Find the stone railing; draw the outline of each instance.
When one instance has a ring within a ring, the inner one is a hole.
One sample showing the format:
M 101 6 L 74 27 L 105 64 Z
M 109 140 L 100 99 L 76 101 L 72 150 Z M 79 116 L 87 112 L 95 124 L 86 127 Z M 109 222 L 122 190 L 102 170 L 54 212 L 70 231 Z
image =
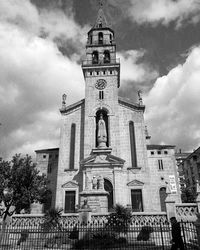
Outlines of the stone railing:
M 149 213 L 142 212 L 132 213 L 131 226 L 141 226 L 148 225 L 150 226 L 163 224 L 167 223 L 167 216 L 165 212 L 156 213 L 152 213 L 148 212 Z M 20 214 L 18 215 L 13 215 L 11 220 L 9 224 L 9 227 L 20 228 L 39 228 L 40 226 L 44 221 L 44 215 L 42 214 Z M 68 228 L 72 228 L 79 223 L 79 215 L 78 213 L 75 213 L 71 214 L 66 214 L 62 215 L 61 224 L 64 227 Z M 109 215 L 109 213 L 104 213 L 106 214 L 92 214 L 91 217 L 91 224 L 95 226 L 96 225 L 102 225 L 106 223 Z
M 167 216 L 168 215 L 164 212 L 149 212 L 147 213 L 143 212 L 139 212 L 137 213 L 133 213 L 131 223 L 132 226 L 143 226 L 147 225 L 149 226 L 164 225 L 168 223 Z
M 197 217 L 196 214 L 197 216 L 198 211 L 198 207 L 196 203 L 184 203 L 180 204 L 175 204 L 175 211 L 176 217 L 178 221 L 196 221 Z
M 29 228 L 27 227 L 35 228 L 39 228 L 44 221 L 44 215 L 42 214 L 17 214 L 13 215 L 11 220 L 9 224 L 9 227 L 13 227 L 18 228 L 18 227 L 23 228 Z M 79 215 L 75 213 L 72 214 L 62 215 L 62 218 L 60 222 L 63 227 L 73 227 L 77 224 L 79 219 Z

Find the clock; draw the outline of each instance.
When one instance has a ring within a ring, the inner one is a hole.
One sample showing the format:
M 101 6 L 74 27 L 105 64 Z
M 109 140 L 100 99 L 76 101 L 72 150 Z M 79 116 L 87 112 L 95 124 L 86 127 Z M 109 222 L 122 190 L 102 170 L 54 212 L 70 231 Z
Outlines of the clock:
M 101 90 L 105 88 L 107 84 L 106 80 L 102 79 L 98 79 L 95 85 L 96 88 L 100 90 Z

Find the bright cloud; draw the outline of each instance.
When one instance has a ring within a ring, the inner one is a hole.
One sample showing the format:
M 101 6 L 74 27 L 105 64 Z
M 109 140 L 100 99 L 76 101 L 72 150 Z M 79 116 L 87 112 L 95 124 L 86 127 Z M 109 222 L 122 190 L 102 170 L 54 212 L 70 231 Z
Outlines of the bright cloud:
M 54 39 L 58 37 L 64 41 L 66 47 L 76 43 L 76 39 L 82 47 L 85 37 L 77 38 L 84 30 L 78 25 L 73 20 L 71 16 L 68 17 L 63 15 L 56 19 L 57 12 L 39 12 L 28 0 L 9 0 L 0 2 L 0 97 L 0 121 L 2 125 L 0 128 L 0 155 L 4 157 L 9 157 L 16 153 L 32 153 L 35 149 L 58 146 L 60 120 L 59 107 L 61 107 L 61 97 L 63 93 L 68 94 L 67 103 L 71 103 L 84 97 L 84 81 L 80 66 L 76 61 L 79 50 L 76 54 L 69 57 L 64 57 L 58 49 Z M 41 27 L 48 33 L 45 38 L 40 37 Z M 59 27 L 56 33 L 53 29 L 54 25 Z M 63 38 L 64 28 L 67 35 Z
M 118 53 L 120 59 L 122 71 L 121 69 L 121 81 L 135 81 L 139 83 L 146 81 L 148 78 L 148 80 L 155 79 L 158 75 L 159 74 L 155 71 L 151 69 L 149 65 L 144 63 L 145 62 L 137 62 L 144 56 L 145 52 L 144 50 L 137 51 L 135 50 L 128 50 L 130 51 L 126 51 Z
M 191 50 L 184 64 L 183 65 L 179 65 L 171 70 L 168 75 L 158 78 L 153 88 L 145 98 L 145 103 L 147 108 L 146 119 L 150 126 L 150 131 L 153 136 L 153 141 L 160 142 L 160 138 L 162 138 L 163 142 L 167 144 L 175 144 L 179 147 L 181 144 L 184 150 L 192 150 L 198 146 L 200 141 L 200 131 L 199 127 L 200 121 L 200 100 L 199 96 L 200 90 L 200 86 L 199 82 L 200 76 L 200 47 L 196 47 Z
M 176 28 L 178 28 L 187 21 L 191 23 L 196 23 L 200 21 L 200 0 L 124 0 L 123 3 L 119 0 L 109 0 L 109 4 L 116 7 L 128 16 L 135 22 L 142 24 L 149 23 L 153 25 L 156 25 L 160 23 L 164 25 L 168 25 L 169 23 L 174 21 L 176 24 Z
M 164 25 L 168 25 L 171 21 L 175 21 L 178 28 L 182 25 L 183 20 L 188 20 L 195 23 L 199 21 L 200 19 L 199 15 L 200 13 L 200 2 L 196 0 L 155 0 L 148 1 L 144 0 L 130 0 L 132 8 L 129 9 L 129 14 L 134 20 L 135 21 L 139 23 L 152 23 L 154 24 L 161 23 Z

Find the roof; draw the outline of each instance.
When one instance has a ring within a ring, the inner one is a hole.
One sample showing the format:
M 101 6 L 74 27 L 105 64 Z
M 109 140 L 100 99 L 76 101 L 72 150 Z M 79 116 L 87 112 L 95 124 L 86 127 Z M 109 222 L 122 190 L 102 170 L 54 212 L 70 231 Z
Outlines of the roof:
M 123 105 L 124 106 L 128 107 L 132 109 L 135 109 L 144 111 L 145 109 L 145 105 L 142 105 L 138 103 L 135 103 L 131 102 L 131 101 L 119 96 L 118 99 L 119 104 Z
M 79 107 L 85 103 L 85 99 L 83 99 L 75 103 L 65 107 L 62 107 L 60 110 L 61 113 L 67 113 Z
M 45 153 L 55 151 L 59 151 L 59 148 L 47 148 L 49 149 L 45 149 L 35 150 L 36 153 L 44 153 L 47 152 Z
M 180 152 L 182 153 L 179 152 L 177 153 L 175 153 L 175 157 L 178 158 L 184 159 L 188 157 L 191 153 L 192 152 Z
M 98 12 L 96 21 L 93 28 L 107 28 L 108 26 L 108 24 L 103 10 L 101 6 Z
M 200 155 L 200 147 L 199 147 L 195 150 L 193 151 L 195 152 L 190 153 L 187 158 L 184 159 L 184 161 L 188 160 L 195 155 Z
M 176 147 L 173 145 L 163 145 L 153 144 L 149 144 L 151 145 L 147 145 L 147 150 L 151 150 L 155 149 L 159 150 L 166 149 L 173 149 Z

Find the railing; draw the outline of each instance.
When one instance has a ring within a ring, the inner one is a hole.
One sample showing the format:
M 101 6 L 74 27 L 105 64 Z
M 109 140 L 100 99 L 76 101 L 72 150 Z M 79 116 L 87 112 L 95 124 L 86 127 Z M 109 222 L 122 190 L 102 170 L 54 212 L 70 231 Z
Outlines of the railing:
M 148 226 L 130 226 L 130 224 L 124 222 L 119 226 L 111 222 L 111 224 L 107 223 L 103 223 L 95 226 L 91 223 L 82 225 L 78 223 L 75 227 L 59 227 L 47 228 L 41 227 L 37 229 L 33 227 L 29 226 L 23 229 L 10 227 L 6 229 L 3 235 L 0 249 L 36 249 L 40 250 L 51 249 L 92 249 L 127 249 L 142 250 L 146 249 L 151 250 L 159 249 L 165 250 L 170 249 L 171 245 L 170 241 L 171 239 L 171 225 L 167 223 L 166 225 L 159 224 Z M 198 249 L 197 240 L 197 233 L 193 223 L 182 222 L 180 225 L 181 233 L 185 249 L 190 250 Z
M 110 40 L 108 37 L 108 39 L 104 39 L 99 41 L 97 40 L 93 40 L 92 42 L 88 40 L 87 43 L 87 45 L 101 45 L 99 46 L 104 45 L 112 45 L 116 44 L 114 40 Z
M 175 209 L 176 213 L 176 217 L 178 221 L 196 221 L 197 217 L 196 215 L 198 212 L 198 207 L 196 203 L 183 203 L 181 204 L 176 204 L 176 208 Z
M 101 60 L 96 61 L 92 60 L 83 60 L 82 62 L 82 66 L 86 66 L 91 65 L 91 66 L 100 65 L 106 65 L 115 64 L 119 64 L 120 62 L 120 58 L 115 58 L 117 59 L 111 59 L 107 61 Z
M 132 216 L 130 225 L 133 226 L 157 225 L 161 224 L 164 225 L 167 223 L 167 216 L 165 212 L 156 213 L 152 213 L 138 212 L 137 213 L 133 213 Z M 18 214 L 13 215 L 11 220 L 8 226 L 12 228 L 16 227 L 25 228 L 30 226 L 33 228 L 37 229 L 44 221 L 44 215 L 42 214 L 36 214 L 38 215 L 30 214 Z M 77 212 L 72 214 L 68 214 L 62 215 L 60 222 L 63 227 L 72 227 L 72 228 L 77 224 L 79 220 L 79 216 Z M 109 216 L 109 212 L 105 214 L 92 214 L 91 217 L 91 223 L 94 225 L 98 225 L 104 223 L 106 223 Z

